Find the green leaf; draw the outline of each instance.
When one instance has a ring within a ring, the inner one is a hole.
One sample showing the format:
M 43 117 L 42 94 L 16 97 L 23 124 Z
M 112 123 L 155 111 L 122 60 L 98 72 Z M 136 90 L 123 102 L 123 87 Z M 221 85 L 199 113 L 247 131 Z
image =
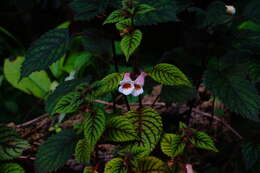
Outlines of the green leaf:
M 105 168 L 105 169 L 104 173 L 127 173 L 127 169 L 124 164 L 124 160 L 120 158 L 115 158 L 106 163 Z
M 4 126 L 0 125 L 0 160 L 10 160 L 16 157 L 21 155 L 24 150 L 29 147 L 29 146 L 28 142 L 20 138 L 18 134 L 14 129 Z
M 90 145 L 89 141 L 88 143 L 88 139 L 82 139 L 80 140 L 79 140 L 76 146 L 75 151 L 75 157 L 77 162 L 82 163 L 88 163 L 90 162 L 91 154 L 94 148 L 93 149 L 93 145 Z
M 131 19 L 127 19 L 123 20 L 119 22 L 116 24 L 116 28 L 120 31 L 121 31 L 127 28 L 131 27 L 132 23 L 131 25 Z
M 76 21 L 86 21 L 90 20 L 104 12 L 104 11 L 107 7 L 108 3 L 108 0 L 74 0 L 70 5 L 70 6 L 75 13 L 75 17 L 74 15 Z
M 259 115 L 259 97 L 257 93 L 257 91 L 253 85 L 240 74 L 236 74 L 228 73 L 222 70 L 216 70 L 213 69 L 206 71 L 204 75 L 204 82 L 207 88 L 227 106 L 230 110 L 235 112 L 249 119 L 257 121 L 259 120 L 258 113 Z
M 82 97 L 81 99 L 81 95 L 80 93 L 75 91 L 67 94 L 62 97 L 61 98 L 57 103 L 54 108 L 54 111 L 51 113 L 71 113 L 76 112 L 84 101 Z
M 217 152 L 218 152 L 217 148 L 215 146 L 213 141 L 210 136 L 209 137 L 206 133 L 202 132 L 196 132 L 193 137 L 189 138 L 190 142 L 196 146 L 196 147 L 204 149 L 211 150 Z
M 153 78 L 155 81 L 165 85 L 173 85 L 178 86 L 182 85 L 187 86 L 191 86 L 191 84 L 186 75 L 181 72 L 176 66 L 170 64 L 162 63 L 161 64 L 157 64 L 149 74 L 149 76 Z
M 185 129 L 189 127 L 184 123 L 180 121 L 179 124 L 179 129 Z
M 243 157 L 245 164 L 247 170 L 252 168 L 257 162 L 260 158 L 260 145 L 257 145 L 249 142 L 245 142 L 247 143 L 244 143 L 242 147 L 242 151 Z
M 19 81 L 21 77 L 20 73 L 20 69 L 22 64 L 24 61 L 24 57 L 17 57 L 15 60 L 11 61 L 9 59 L 5 59 L 4 66 L 4 75 L 8 82 L 12 84 L 12 86 L 28 94 L 31 94 L 37 97 L 41 98 L 45 98 L 47 94 L 50 90 L 51 82 L 46 72 L 43 71 L 39 72 L 35 72 L 20 81 Z
M 257 0 L 253 0 L 251 1 L 250 1 L 248 5 L 246 7 L 244 11 L 243 15 L 250 20 L 251 20 L 257 24 L 260 24 L 260 13 L 259 9 L 260 7 L 260 2 Z
M 19 165 L 15 163 L 3 163 L 5 164 L 0 164 L 0 167 L 1 173 L 25 173 L 24 169 Z
M 105 129 L 105 116 L 104 112 L 100 109 L 97 109 L 93 111 L 93 112 L 85 114 L 84 117 L 86 118 L 84 122 L 84 135 L 85 137 L 88 141 L 91 146 L 94 146 L 99 139 L 103 133 Z
M 86 85 L 89 80 L 89 78 L 87 78 L 80 80 L 76 80 L 66 81 L 58 85 L 58 86 L 51 95 L 50 94 L 45 102 L 45 108 L 46 112 L 50 113 L 51 114 L 55 113 L 55 110 L 56 106 L 60 99 L 61 99 L 68 94 L 77 90 L 77 88 L 81 85 Z
M 123 37 L 121 41 L 121 48 L 126 58 L 126 61 L 128 61 L 130 57 L 134 52 L 140 44 L 142 39 L 142 32 L 139 30 L 137 29 L 128 34 Z
M 187 144 L 182 141 L 182 137 L 178 135 L 174 134 L 165 134 L 162 139 L 161 144 L 161 148 L 162 152 L 168 156 L 172 157 L 176 157 L 177 155 L 182 154 L 185 148 L 186 145 Z
M 103 24 L 114 23 L 120 22 L 120 21 L 124 20 L 126 16 L 124 14 L 122 10 L 116 10 L 112 12 L 106 19 Z
M 109 120 L 108 124 L 107 125 L 107 136 L 109 140 L 117 142 L 122 142 L 134 140 L 138 137 L 137 136 L 134 125 L 133 124 L 129 119 L 124 116 L 118 116 Z
M 36 170 L 38 170 L 43 173 L 52 172 L 63 166 L 72 155 L 73 154 L 76 143 L 76 134 L 71 130 L 65 130 L 52 136 L 47 139 L 47 141 L 42 144 L 37 151 L 35 164 Z
M 138 140 L 133 146 L 135 147 L 136 146 L 140 147 L 148 154 L 153 150 L 159 141 L 162 131 L 162 121 L 160 115 L 153 109 L 149 107 L 142 107 L 144 108 L 134 111 L 129 111 L 126 116 L 129 120 L 131 122 L 134 124 L 136 132 L 137 132 Z
M 256 83 L 260 82 L 260 61 L 258 60 L 256 60 L 254 61 L 249 64 L 249 74 L 251 79 Z
M 159 159 L 155 157 L 149 156 L 151 157 L 146 157 L 140 160 L 140 161 L 137 168 L 135 169 L 135 173 L 165 173 L 166 171 L 166 164 L 162 161 Z
M 93 170 L 93 168 L 89 166 L 86 166 L 84 169 L 83 173 L 99 173 L 97 171 Z
M 147 13 L 151 11 L 156 10 L 155 8 L 149 5 L 145 4 L 141 4 L 137 6 L 135 10 L 135 14 L 137 15 L 141 15 Z
M 28 51 L 27 51 L 25 60 L 22 65 L 21 72 L 21 78 L 28 76 L 33 72 L 36 71 L 44 70 L 49 68 L 49 66 L 58 60 L 63 57 L 67 50 L 69 45 L 70 38 L 68 29 L 54 29 L 44 34 L 36 41 L 32 44 Z

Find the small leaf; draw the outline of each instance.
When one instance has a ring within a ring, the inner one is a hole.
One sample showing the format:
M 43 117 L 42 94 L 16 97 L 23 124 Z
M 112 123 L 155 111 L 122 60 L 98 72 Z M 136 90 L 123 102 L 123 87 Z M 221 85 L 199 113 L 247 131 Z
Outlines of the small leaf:
M 68 48 L 70 39 L 69 33 L 68 29 L 54 29 L 44 34 L 36 41 L 32 44 L 28 51 L 27 51 L 25 60 L 22 65 L 21 72 L 21 78 L 29 76 L 32 72 L 37 71 L 48 69 L 50 65 L 57 61 L 58 60 L 63 57 Z
M 217 152 L 218 152 L 217 148 L 215 146 L 213 141 L 210 136 L 209 137 L 206 133 L 202 132 L 196 132 L 194 136 L 194 137 L 189 138 L 190 142 L 196 146 L 196 147 L 204 149 L 211 150 Z
M 257 162 L 260 158 L 260 145 L 252 144 L 254 143 L 246 142 L 248 143 L 244 143 L 242 147 L 242 151 L 243 157 L 245 164 L 247 170 L 252 168 Z
M 115 158 L 106 163 L 105 168 L 105 169 L 104 173 L 127 173 L 127 169 L 124 164 L 124 160 L 120 158 Z
M 141 4 L 137 6 L 135 10 L 136 15 L 141 15 L 147 13 L 151 11 L 156 10 L 155 8 L 149 5 L 145 4 Z
M 137 134 L 136 133 L 135 128 L 132 122 L 124 116 L 118 116 L 109 120 L 107 127 L 107 135 L 108 139 L 117 142 L 122 142 L 134 140 L 137 138 Z
M 38 150 L 36 155 L 36 159 L 35 163 L 36 169 L 43 173 L 51 172 L 63 166 L 72 155 L 73 154 L 76 143 L 76 134 L 71 130 L 65 130 L 52 136 L 47 139 L 47 141 L 42 144 Z
M 166 167 L 167 167 L 165 163 L 159 159 L 155 157 L 149 156 L 151 157 L 146 157 L 140 160 L 140 161 L 137 168 L 135 169 L 135 173 L 165 173 L 166 171 Z
M 120 31 L 121 31 L 127 28 L 131 27 L 131 19 L 126 19 L 121 21 L 116 24 L 116 28 Z
M 120 22 L 121 21 L 125 19 L 125 15 L 124 15 L 122 10 L 116 10 L 112 12 L 106 19 L 103 24 L 114 23 Z
M 96 109 L 94 113 L 94 111 L 90 113 L 85 114 L 84 117 L 86 118 L 84 122 L 84 134 L 85 138 L 86 138 L 91 146 L 94 146 L 99 139 L 103 133 L 105 129 L 105 115 L 103 111 L 99 109 Z
M 84 169 L 83 173 L 99 173 L 97 171 L 93 170 L 93 168 L 89 166 L 86 166 Z
M 182 142 L 182 137 L 174 134 L 165 134 L 162 139 L 161 144 L 161 148 L 163 153 L 171 157 L 175 157 L 180 154 L 183 153 L 184 149 L 185 149 L 186 143 Z
M 142 39 L 142 32 L 139 30 L 137 29 L 128 34 L 123 37 L 121 41 L 121 48 L 126 58 L 126 61 L 128 61 L 130 57 L 140 44 Z
M 191 84 L 187 77 L 175 66 L 170 64 L 162 63 L 161 64 L 157 64 L 153 69 L 151 73 L 149 73 L 149 76 L 152 77 L 155 81 L 165 85 L 173 85 L 178 86 L 182 85 L 191 86 Z
M 80 140 L 79 140 L 76 146 L 75 151 L 75 157 L 77 161 L 77 162 L 82 163 L 88 163 L 90 162 L 91 154 L 92 150 L 94 149 L 92 144 L 91 146 L 87 139 L 82 139 Z
M 1 173 L 25 173 L 24 169 L 19 165 L 15 163 L 3 163 L 5 164 L 0 164 L 0 167 Z
M 180 121 L 179 124 L 179 128 L 181 129 L 185 129 L 189 127 L 184 123 Z

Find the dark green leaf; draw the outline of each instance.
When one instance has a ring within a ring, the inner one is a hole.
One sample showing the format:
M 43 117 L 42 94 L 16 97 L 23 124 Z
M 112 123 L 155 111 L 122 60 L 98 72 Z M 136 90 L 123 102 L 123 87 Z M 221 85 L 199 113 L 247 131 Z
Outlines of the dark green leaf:
M 242 150 L 243 158 L 245 163 L 246 169 L 249 169 L 253 167 L 257 162 L 260 158 L 260 145 L 258 145 L 248 142 L 247 142 L 243 144 Z
M 93 145 L 90 144 L 87 139 L 82 139 L 80 140 L 79 140 L 76 146 L 75 151 L 75 157 L 77 161 L 77 162 L 82 163 L 89 163 L 90 161 L 92 150 L 94 149 Z
M 215 146 L 213 141 L 210 136 L 209 137 L 206 133 L 202 132 L 196 132 L 194 136 L 190 138 L 189 137 L 190 142 L 196 146 L 196 147 L 204 149 L 211 150 L 217 152 L 218 152 L 217 148 Z
M 127 173 L 127 169 L 124 164 L 124 160 L 120 158 L 115 158 L 106 163 L 104 173 Z
M 1 173 L 25 173 L 24 169 L 19 165 L 15 163 L 3 163 L 5 164 L 0 164 L 0 167 Z
M 178 135 L 172 134 L 165 134 L 162 139 L 161 144 L 161 148 L 163 153 L 171 157 L 175 157 L 180 154 L 182 154 L 185 148 L 186 144 L 187 143 L 182 142 L 182 137 Z
M 250 20 L 251 20 L 257 24 L 260 24 L 260 10 L 259 12 L 260 5 L 260 1 L 256 0 L 252 0 L 246 7 L 244 12 L 244 16 L 248 18 Z

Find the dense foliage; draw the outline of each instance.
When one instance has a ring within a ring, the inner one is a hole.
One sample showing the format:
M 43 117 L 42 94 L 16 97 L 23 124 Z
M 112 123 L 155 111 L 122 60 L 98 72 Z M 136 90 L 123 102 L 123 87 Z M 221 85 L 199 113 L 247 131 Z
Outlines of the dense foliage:
M 232 173 L 259 172 L 260 154 L 259 128 L 260 88 L 260 2 L 256 0 L 228 1 L 164 0 L 27 0 L 23 3 L 15 1 L 3 3 L 7 12 L 11 11 L 10 22 L 0 27 L 0 54 L 4 60 L 0 68 L 0 114 L 25 115 L 26 108 L 35 107 L 31 111 L 36 115 L 45 112 L 52 120 L 52 134 L 40 146 L 35 154 L 34 169 L 36 173 L 45 173 L 59 171 L 71 158 L 84 167 L 83 173 L 188 173 L 201 172 L 210 173 Z M 22 123 L 6 116 L 0 119 L 0 170 L 6 173 L 22 173 L 26 170 L 16 161 L 30 145 L 26 140 L 22 139 L 15 130 L 4 125 L 4 122 L 12 121 Z M 114 150 L 110 159 L 99 159 L 101 145 L 108 145 Z M 68 129 L 60 127 L 63 121 L 72 117 L 76 117 L 81 120 Z M 24 22 L 37 29 L 30 33 L 24 24 L 18 27 L 22 34 L 15 28 L 9 26 L 15 21 Z M 156 86 L 161 91 L 148 102 L 144 103 L 145 97 L 153 95 Z M 206 118 L 208 123 L 202 127 L 193 124 Z M 211 105 L 205 110 L 200 109 L 206 100 Z M 18 18 L 13 10 L 14 6 L 22 17 Z M 225 130 L 217 128 L 216 122 L 224 126 Z M 33 117 L 26 116 L 25 121 Z M 7 16 L 0 14 L 0 19 Z M 42 23 L 37 28 L 37 22 Z

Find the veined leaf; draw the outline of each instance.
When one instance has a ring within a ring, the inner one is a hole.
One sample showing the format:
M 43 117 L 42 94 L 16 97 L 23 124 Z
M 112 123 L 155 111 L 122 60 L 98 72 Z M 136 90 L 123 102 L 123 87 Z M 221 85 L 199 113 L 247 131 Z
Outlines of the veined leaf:
M 47 139 L 47 141 L 40 146 L 36 155 L 36 159 L 35 164 L 36 170 L 38 170 L 43 173 L 51 172 L 59 168 L 65 164 L 68 159 L 72 156 L 76 143 L 76 134 L 71 130 L 65 130 L 61 132 L 54 135 Z
M 108 0 L 74 0 L 70 5 L 70 6 L 73 10 L 75 13 L 75 19 L 78 21 L 87 21 L 94 18 L 95 17 L 100 14 L 104 12 L 104 11 L 107 7 L 108 3 Z
M 115 158 L 106 163 L 105 168 L 105 169 L 104 173 L 127 173 L 127 169 L 124 164 L 124 160 L 121 158 Z
M 146 154 L 142 148 L 137 146 L 131 147 L 132 146 L 128 146 L 122 149 L 123 150 L 118 151 L 118 156 L 119 156 L 130 162 L 130 164 L 134 166 L 134 167 L 138 166 L 139 160 L 143 158 Z
M 155 8 L 149 5 L 145 4 L 140 4 L 139 6 L 138 4 L 135 10 L 135 14 L 137 15 L 141 15 L 147 13 L 151 11 L 156 10 Z
M 127 116 L 126 116 L 129 120 L 130 121 L 134 123 L 135 129 L 137 133 L 138 138 L 138 142 L 134 143 L 134 147 L 136 146 L 141 148 L 148 154 L 152 151 L 158 142 L 160 138 L 162 130 L 162 121 L 160 115 L 153 109 L 149 107 L 145 107 L 141 109 L 136 111 L 131 111 L 127 112 Z
M 0 164 L 0 167 L 1 173 L 25 173 L 24 169 L 19 165 L 15 163 L 3 163 L 5 164 Z
M 103 111 L 99 109 L 96 109 L 95 112 L 88 113 L 83 116 L 86 118 L 84 122 L 84 133 L 85 139 L 87 139 L 89 143 L 89 145 L 94 146 L 99 139 L 103 133 L 105 129 L 105 115 Z
M 88 166 L 87 165 L 84 169 L 83 173 L 99 173 L 97 171 L 93 170 L 93 168 Z
M 50 90 L 51 82 L 46 72 L 42 71 L 33 73 L 27 77 L 19 81 L 21 77 L 20 73 L 20 69 L 22 64 L 24 61 L 24 57 L 18 57 L 13 61 L 8 60 L 10 59 L 6 59 L 4 63 L 4 74 L 7 81 L 11 83 L 13 87 L 14 87 L 28 94 L 31 94 L 37 97 L 41 98 L 45 98 Z
M 186 75 L 181 72 L 176 66 L 170 64 L 162 63 L 161 64 L 157 64 L 149 74 L 149 76 L 153 78 L 155 81 L 165 85 L 171 85 L 180 86 L 182 85 L 191 86 L 191 84 Z
M 196 146 L 196 147 L 204 149 L 211 150 L 217 152 L 218 152 L 217 148 L 215 146 L 213 141 L 210 136 L 209 137 L 206 133 L 202 132 L 196 132 L 194 136 L 194 137 L 189 138 L 190 142 Z
M 129 119 L 124 116 L 118 116 L 109 120 L 107 127 L 107 135 L 108 139 L 117 142 L 122 142 L 129 141 L 137 139 L 137 136 L 134 125 L 133 124 Z
M 135 173 L 165 173 L 166 171 L 166 164 L 162 161 L 159 159 L 155 157 L 149 156 L 151 157 L 146 157 L 140 160 L 138 166 L 135 170 Z
M 136 49 L 140 44 L 142 39 L 142 32 L 139 30 L 137 29 L 128 34 L 123 37 L 121 41 L 121 48 L 126 58 L 126 61 L 128 61 L 130 57 Z
M 260 61 L 254 60 L 256 61 L 251 62 L 249 65 L 249 71 L 250 77 L 253 81 L 257 83 L 258 82 L 260 82 Z
M 36 41 L 32 44 L 28 51 L 27 51 L 25 60 L 22 65 L 21 72 L 21 78 L 29 76 L 32 72 L 37 71 L 48 69 L 50 65 L 57 61 L 59 59 L 63 57 L 68 48 L 70 39 L 68 29 L 54 29 L 44 34 Z
M 244 143 L 242 149 L 243 158 L 245 163 L 246 169 L 249 169 L 253 167 L 257 162 L 260 158 L 260 145 L 252 144 L 254 143 L 246 142 L 248 143 Z
M 131 19 L 126 19 L 121 21 L 116 24 L 116 28 L 120 31 L 121 31 L 129 27 L 131 27 Z
M 10 160 L 22 154 L 23 150 L 24 150 L 29 147 L 29 146 L 28 142 L 20 138 L 18 134 L 14 129 L 5 126 L 1 126 L 0 124 L 0 160 Z
M 77 162 L 82 163 L 88 163 L 90 162 L 91 154 L 94 148 L 93 149 L 93 145 L 90 145 L 90 144 L 87 139 L 83 139 L 79 140 L 76 146 L 75 151 L 75 155 Z
M 112 12 L 106 19 L 103 24 L 114 23 L 120 22 L 121 21 L 125 19 L 127 17 L 123 14 L 125 13 L 121 10 L 116 10 Z
M 259 97 L 255 88 L 249 81 L 243 78 L 240 74 L 236 75 L 237 74 L 232 74 L 230 75 L 222 71 L 212 69 L 205 72 L 204 77 L 204 82 L 207 88 L 225 104 L 230 110 L 235 112 L 249 119 L 257 121 L 259 120 L 258 113 L 259 115 Z
M 178 135 L 174 134 L 165 134 L 162 139 L 161 144 L 161 148 L 163 153 L 171 157 L 175 157 L 183 152 L 187 144 L 182 141 L 182 137 Z

